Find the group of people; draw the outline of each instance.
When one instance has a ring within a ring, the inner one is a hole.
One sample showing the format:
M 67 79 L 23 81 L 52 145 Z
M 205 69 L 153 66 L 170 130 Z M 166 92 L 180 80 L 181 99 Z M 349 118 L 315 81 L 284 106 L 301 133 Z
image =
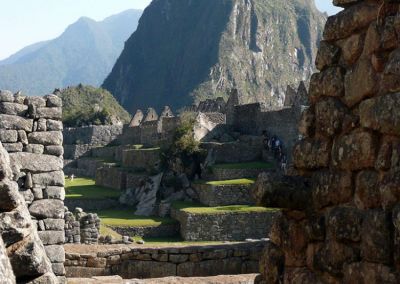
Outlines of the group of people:
M 268 151 L 273 153 L 274 157 L 278 162 L 279 160 L 280 167 L 283 172 L 286 172 L 287 166 L 287 158 L 283 150 L 283 142 L 276 136 L 269 136 L 267 132 L 268 131 L 263 131 L 263 140 L 264 148 Z

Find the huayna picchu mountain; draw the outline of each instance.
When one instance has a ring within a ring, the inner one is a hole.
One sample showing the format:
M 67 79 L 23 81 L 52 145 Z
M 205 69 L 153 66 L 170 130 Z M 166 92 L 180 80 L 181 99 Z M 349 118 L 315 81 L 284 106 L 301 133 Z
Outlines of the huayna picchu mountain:
M 100 86 L 111 70 L 122 50 L 125 42 L 136 29 L 142 10 L 128 10 L 98 22 L 89 18 L 83 17 L 68 27 L 65 32 L 55 39 L 31 45 L 23 49 L 6 59 L 0 62 L 0 89 L 8 89 L 14 91 L 20 90 L 27 95 L 43 95 L 55 89 L 79 84 L 79 83 L 96 86 Z
M 315 6 L 314 0 L 186 0 L 153 0 L 144 12 L 136 31 L 125 44 L 125 48 L 103 86 L 116 96 L 120 103 L 131 112 L 135 109 L 153 106 L 160 108 L 164 105 L 169 105 L 176 109 L 200 100 L 224 96 L 227 89 L 234 88 L 239 89 L 241 103 L 262 102 L 275 106 L 282 103 L 287 85 L 296 86 L 302 80 L 307 80 L 314 71 L 314 60 L 326 18 Z

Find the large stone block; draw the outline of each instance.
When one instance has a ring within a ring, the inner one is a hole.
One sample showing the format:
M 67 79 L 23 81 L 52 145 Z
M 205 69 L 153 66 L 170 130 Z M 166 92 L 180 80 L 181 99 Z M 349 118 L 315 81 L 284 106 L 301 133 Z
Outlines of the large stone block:
M 364 131 L 354 131 L 349 134 L 342 136 L 336 139 L 332 151 L 332 157 L 333 165 L 337 168 L 345 170 L 358 170 L 360 169 L 374 167 L 375 161 L 376 160 L 377 144 L 376 137 L 372 133 Z
M 63 171 L 51 171 L 53 172 L 34 174 L 32 176 L 33 184 L 36 186 L 64 186 L 65 182 L 64 174 Z
M 394 284 L 399 283 L 398 275 L 392 271 L 391 267 L 383 265 L 378 263 L 360 262 L 355 262 L 344 265 L 344 274 L 343 283 L 358 283 L 379 284 L 383 283 L 388 284 Z
M 53 199 L 64 200 L 65 198 L 65 192 L 64 187 L 50 186 L 48 186 L 43 190 L 44 198 L 49 199 Z
M 383 176 L 382 180 L 379 185 L 379 188 L 381 197 L 382 207 L 385 209 L 389 209 L 396 205 L 399 202 L 400 198 L 400 173 L 398 170 L 394 170 L 387 173 Z
M 348 8 L 337 14 L 328 18 L 325 28 L 324 33 L 324 39 L 328 41 L 332 41 L 345 38 L 351 35 L 357 31 L 367 27 L 372 21 L 376 20 L 377 16 L 377 12 L 378 8 L 376 4 L 362 2 Z
M 260 271 L 263 276 L 263 279 L 268 283 L 282 283 L 283 279 L 283 275 L 285 263 L 284 254 L 279 247 L 278 247 L 271 242 L 269 242 L 263 251 L 259 266 L 260 266 Z
M 45 132 L 35 132 L 31 133 L 28 135 L 28 139 L 29 143 L 36 144 L 41 144 L 46 146 L 49 145 L 62 145 L 63 140 L 63 136 L 61 131 L 49 131 Z
M 355 63 L 357 61 L 361 54 L 363 50 L 364 46 L 364 35 L 362 34 L 354 34 L 348 38 L 338 41 L 337 43 L 341 48 L 342 53 L 342 57 L 344 61 L 347 65 L 351 65 Z
M 29 208 L 29 213 L 30 211 L 31 215 L 39 219 L 43 219 L 50 218 L 60 219 L 64 218 L 64 203 L 60 200 L 46 199 L 42 199 L 44 200 L 35 200 Z
M 52 94 L 49 94 L 44 97 L 46 100 L 46 106 L 49 107 L 62 107 L 62 99 L 56 95 Z
M 399 72 L 400 64 L 400 49 L 397 49 L 391 53 L 389 57 L 383 72 L 383 75 L 380 88 L 380 93 L 383 94 L 389 93 L 398 92 L 400 91 L 400 76 Z
M 310 85 L 310 100 L 314 101 L 323 96 L 338 97 L 342 97 L 344 94 L 344 70 L 339 67 L 331 67 L 319 73 L 314 73 L 311 78 Z
M 63 166 L 63 162 L 61 158 L 55 156 L 47 155 L 42 155 L 30 153 L 25 153 L 19 152 L 21 153 L 12 153 L 9 155 L 10 157 L 11 164 L 13 168 L 14 172 L 20 172 L 21 170 L 25 170 L 30 171 L 35 173 L 46 172 L 58 171 L 62 170 Z
M 327 140 L 320 140 L 304 139 L 296 144 L 293 151 L 293 162 L 295 167 L 302 169 L 314 169 L 328 166 L 330 157 L 331 147 L 331 143 Z
M 12 102 L 14 101 L 14 97 L 12 92 L 7 90 L 0 90 L 0 102 Z
M 9 181 L 10 180 L 3 180 L 0 184 L 0 211 L 10 211 L 14 209 L 23 204 L 23 201 L 18 191 L 18 187 L 17 183 Z
M 65 236 L 63 231 L 39 231 L 38 233 L 41 240 L 44 245 L 49 245 L 64 244 L 65 242 Z
M 23 278 L 36 277 L 51 271 L 51 265 L 45 253 L 45 250 L 36 233 L 33 233 L 27 237 L 19 242 L 12 245 L 8 248 L 8 253 L 10 256 L 10 260 L 13 267 L 14 272 L 17 278 Z
M 15 276 L 12 269 L 2 238 L 0 236 L 0 274 L 2 278 L 3 284 L 14 284 L 16 283 Z
M 62 108 L 58 107 L 45 107 L 41 108 L 37 108 L 36 113 L 36 117 L 41 118 L 56 119 L 58 120 L 62 118 Z
M 4 129 L 17 130 L 23 130 L 29 132 L 33 131 L 33 120 L 31 119 L 27 119 L 20 117 L 12 115 L 0 114 L 0 128 Z
M 46 106 L 46 102 L 45 98 L 36 96 L 27 96 L 25 99 L 24 104 L 30 106 L 28 105 L 33 106 L 37 108 L 41 107 L 45 107 Z
M 328 237 L 338 241 L 349 241 L 356 242 L 360 241 L 360 236 L 362 220 L 362 212 L 356 208 L 344 207 L 336 207 L 328 212 L 326 222 L 327 222 L 326 226 L 328 229 Z
M 52 120 L 51 119 L 47 119 L 46 122 L 46 127 L 48 131 L 62 131 L 63 129 L 63 125 L 62 121 Z
M 333 172 L 327 170 L 315 172 L 312 176 L 312 193 L 314 206 L 317 208 L 321 208 L 332 205 L 335 205 L 348 202 L 352 197 L 353 193 L 352 174 L 347 172 Z
M 12 211 L 8 212 L 0 213 L 0 230 L 4 243 L 8 246 L 15 243 L 20 241 L 32 233 L 32 225 L 30 221 L 31 218 L 27 209 L 25 205 L 23 204 L 17 208 Z
M 386 264 L 390 264 L 392 260 L 393 244 L 393 237 L 391 227 L 391 218 L 390 214 L 382 210 L 376 209 L 367 211 L 364 217 L 361 234 L 362 238 L 361 245 L 361 255 L 363 260 L 373 262 Z
M 362 209 L 375 208 L 380 207 L 381 203 L 381 199 L 380 192 L 378 186 L 378 180 L 379 176 L 377 172 L 369 170 L 363 171 L 357 174 L 356 178 L 355 191 L 354 201 L 358 208 Z
M 314 261 L 313 265 L 314 269 L 324 272 L 326 272 L 334 276 L 342 276 L 343 266 L 347 263 L 353 262 L 359 259 L 359 250 L 355 247 L 345 244 L 334 241 L 327 241 L 324 245 L 314 256 Z
M 364 98 L 373 96 L 377 92 L 379 88 L 379 84 L 377 83 L 379 78 L 375 72 L 372 66 L 370 59 L 366 57 L 362 57 L 346 74 L 345 79 L 345 95 L 343 100 L 347 106 L 352 107 L 358 103 Z
M 400 136 L 400 93 L 395 93 L 377 97 L 363 101 L 360 105 L 360 122 L 363 127 L 369 128 L 388 134 Z
M 342 128 L 343 121 L 345 116 L 349 114 L 348 109 L 342 104 L 340 100 L 333 98 L 327 98 L 318 101 L 315 106 L 316 131 L 320 135 L 328 137 L 332 136 L 340 131 Z
M 119 273 L 122 277 L 126 279 L 135 278 L 153 278 L 160 277 L 173 276 L 177 275 L 177 265 L 172 263 L 165 262 L 147 261 L 126 261 L 122 263 Z
M 48 257 L 51 262 L 62 263 L 65 261 L 65 254 L 64 247 L 61 245 L 50 245 L 45 247 L 45 250 Z
M 327 67 L 331 66 L 338 62 L 340 55 L 341 49 L 336 46 L 327 42 L 328 41 L 321 41 L 320 44 L 315 62 L 317 69 L 321 71 Z
M 18 141 L 18 132 L 15 130 L 6 130 L 0 129 L 0 141 L 3 143 L 14 143 Z
M 26 115 L 28 108 L 28 106 L 16 103 L 4 102 L 0 102 L 0 113 L 9 115 L 24 116 Z
M 376 169 L 381 170 L 386 170 L 398 168 L 400 167 L 400 138 L 392 136 L 385 136 L 381 139 L 381 143 L 377 158 L 375 165 Z

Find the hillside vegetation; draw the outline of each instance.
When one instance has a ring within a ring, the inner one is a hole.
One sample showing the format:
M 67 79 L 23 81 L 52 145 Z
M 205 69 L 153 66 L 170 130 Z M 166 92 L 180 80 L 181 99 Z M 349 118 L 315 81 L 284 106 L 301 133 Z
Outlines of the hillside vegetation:
M 75 87 L 69 87 L 58 92 L 57 95 L 61 97 L 63 102 L 63 121 L 65 126 L 70 127 L 74 127 L 88 125 L 103 125 L 122 124 L 129 123 L 131 117 L 127 111 L 121 107 L 114 97 L 106 90 L 89 86 L 79 85 Z

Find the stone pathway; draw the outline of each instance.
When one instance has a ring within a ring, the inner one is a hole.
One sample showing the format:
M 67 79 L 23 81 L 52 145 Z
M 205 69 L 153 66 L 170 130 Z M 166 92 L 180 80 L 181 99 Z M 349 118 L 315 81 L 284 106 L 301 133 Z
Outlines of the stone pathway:
M 240 275 L 228 275 L 208 277 L 190 277 L 186 278 L 182 277 L 168 277 L 162 278 L 144 279 L 137 279 L 123 280 L 120 276 L 97 277 L 89 278 L 72 278 L 68 279 L 68 284 L 251 284 L 255 283 L 255 279 L 257 278 L 258 274 L 244 274 Z

